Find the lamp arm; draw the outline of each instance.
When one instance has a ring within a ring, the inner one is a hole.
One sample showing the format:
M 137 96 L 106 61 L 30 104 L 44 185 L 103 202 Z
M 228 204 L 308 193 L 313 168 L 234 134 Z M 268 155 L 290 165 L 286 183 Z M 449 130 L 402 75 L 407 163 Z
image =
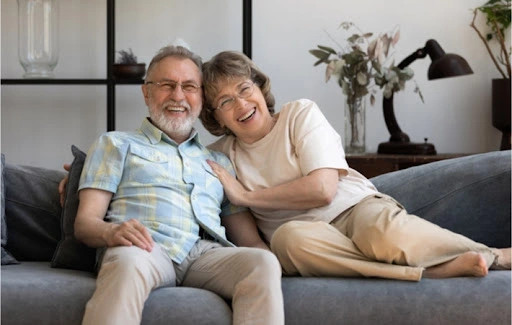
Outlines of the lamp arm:
M 389 98 L 384 97 L 383 102 L 383 112 L 386 125 L 389 132 L 391 136 L 390 139 L 391 142 L 409 142 L 410 140 L 408 135 L 402 131 L 397 122 L 395 116 L 394 112 L 393 101 L 394 94 L 393 92 Z M 407 57 L 396 66 L 400 69 L 403 69 L 409 65 L 417 59 L 426 57 L 426 52 L 424 48 L 421 48 L 416 51 Z

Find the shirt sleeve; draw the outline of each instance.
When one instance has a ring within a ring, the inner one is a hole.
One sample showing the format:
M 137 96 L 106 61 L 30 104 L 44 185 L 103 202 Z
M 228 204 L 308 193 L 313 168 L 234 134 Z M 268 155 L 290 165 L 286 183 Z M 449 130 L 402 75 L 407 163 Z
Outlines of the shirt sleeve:
M 85 161 L 80 180 L 79 186 L 79 190 L 86 188 L 94 188 L 116 193 L 122 177 L 127 150 L 126 146 L 121 145 L 119 140 L 111 134 L 105 133 L 95 141 L 89 150 Z
M 290 118 L 292 122 L 292 133 L 295 139 L 295 150 L 299 160 L 301 169 L 304 175 L 321 168 L 332 168 L 347 171 L 349 167 L 345 159 L 345 154 L 340 136 L 330 124 L 317 105 L 317 104 L 309 100 L 300 100 L 296 102 L 299 107 L 295 109 Z

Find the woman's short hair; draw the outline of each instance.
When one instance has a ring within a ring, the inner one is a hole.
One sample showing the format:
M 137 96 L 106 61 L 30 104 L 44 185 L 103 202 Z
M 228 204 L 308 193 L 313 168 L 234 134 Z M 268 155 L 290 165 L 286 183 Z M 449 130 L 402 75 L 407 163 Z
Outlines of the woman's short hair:
M 229 129 L 222 127 L 215 118 L 214 100 L 220 91 L 219 85 L 227 81 L 243 79 L 251 79 L 260 89 L 263 95 L 270 114 L 274 114 L 275 99 L 271 91 L 270 80 L 247 56 L 242 53 L 234 51 L 225 51 L 215 55 L 210 61 L 203 63 L 203 85 L 205 101 L 201 113 L 199 117 L 204 127 L 213 135 L 219 136 L 232 133 Z

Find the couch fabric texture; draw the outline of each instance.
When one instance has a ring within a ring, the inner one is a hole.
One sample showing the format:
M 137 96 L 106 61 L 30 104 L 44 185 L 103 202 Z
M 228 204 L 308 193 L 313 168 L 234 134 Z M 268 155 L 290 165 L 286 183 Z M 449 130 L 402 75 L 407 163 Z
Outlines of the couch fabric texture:
M 74 159 L 70 173 L 67 199 L 62 210 L 59 202 L 58 185 L 65 172 L 30 166 L 20 166 L 2 162 L 2 258 L 1 281 L 1 319 L 4 324 L 80 324 L 86 303 L 95 289 L 95 275 L 93 271 L 94 251 L 74 239 L 72 225 L 78 204 L 76 190 L 85 154 L 73 146 Z M 282 287 L 285 301 L 286 324 L 490 324 L 511 324 L 511 271 L 492 271 L 484 278 L 423 279 L 419 282 L 411 282 L 371 278 L 317 278 L 283 277 Z M 482 154 L 437 162 L 375 177 L 371 180 L 381 192 L 391 195 L 404 205 L 407 210 L 439 225 L 493 247 L 509 247 L 511 240 L 511 183 L 510 150 Z M 161 287 L 152 292 L 145 305 L 142 324 L 231 324 L 230 303 L 211 292 L 199 288 Z

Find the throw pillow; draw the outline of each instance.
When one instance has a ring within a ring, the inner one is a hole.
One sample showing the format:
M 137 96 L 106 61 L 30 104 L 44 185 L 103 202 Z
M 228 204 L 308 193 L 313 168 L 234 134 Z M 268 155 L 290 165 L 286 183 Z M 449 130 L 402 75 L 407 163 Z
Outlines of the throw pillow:
M 96 256 L 96 250 L 87 246 L 83 243 L 77 240 L 74 235 L 74 224 L 79 204 L 78 191 L 79 182 L 82 170 L 85 162 L 86 154 L 75 146 L 71 146 L 71 150 L 74 157 L 69 174 L 69 180 L 66 189 L 66 197 L 63 208 L 61 219 L 62 238 L 55 251 L 52 261 L 51 266 L 55 268 L 66 268 L 87 271 L 94 271 Z
M 58 187 L 59 182 L 65 176 L 64 172 L 46 168 L 31 166 L 14 165 L 6 163 L 4 171 L 5 201 L 5 220 L 8 238 L 5 248 L 19 261 L 50 261 L 61 236 L 60 225 L 60 218 L 62 210 L 59 200 Z
M 5 218 L 5 195 L 4 191 L 5 187 L 4 183 L 5 165 L 5 158 L 4 154 L 1 154 L 1 163 L 0 167 L 1 181 L 0 179 L 1 193 L 0 203 L 1 205 L 0 209 L 1 215 L 1 265 L 16 264 L 20 263 L 3 247 L 7 244 L 7 228 Z

